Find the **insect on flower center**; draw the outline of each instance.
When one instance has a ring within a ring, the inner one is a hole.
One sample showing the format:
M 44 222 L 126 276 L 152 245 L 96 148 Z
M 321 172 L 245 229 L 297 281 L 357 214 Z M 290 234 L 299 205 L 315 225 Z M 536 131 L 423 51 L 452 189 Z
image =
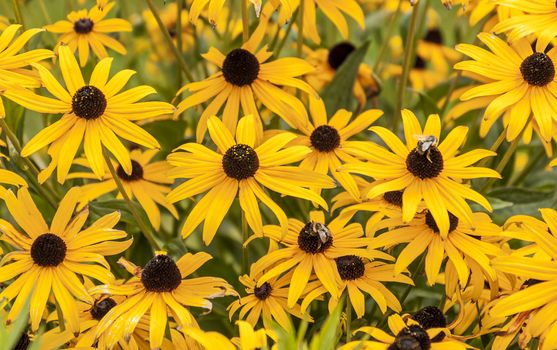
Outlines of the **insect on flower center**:
M 426 214 L 425 218 L 425 222 L 433 232 L 438 233 L 440 232 L 439 228 L 432 214 L 428 211 Z M 448 214 L 449 216 L 449 221 L 450 223 L 449 228 L 449 232 L 451 232 L 457 228 L 459 221 L 458 217 L 449 212 Z
M 354 280 L 359 278 L 363 276 L 365 272 L 365 266 L 362 260 L 358 257 L 354 255 L 350 255 L 346 256 L 343 256 L 335 259 L 338 271 L 340 276 L 342 280 Z
M 264 300 L 269 297 L 272 291 L 272 287 L 271 286 L 267 281 L 260 286 L 254 288 L 254 294 L 258 299 L 263 300 Z
M 321 223 L 309 222 L 302 229 L 299 234 L 298 239 L 298 244 L 300 249 L 308 253 L 315 254 L 324 252 L 328 248 L 332 246 L 333 242 L 333 238 L 331 232 L 327 226 Z
M 339 147 L 340 143 L 340 135 L 336 129 L 328 125 L 321 125 L 316 128 L 311 134 L 310 139 L 311 144 L 314 148 L 320 152 L 330 152 Z
M 66 255 L 67 249 L 66 245 L 62 238 L 52 233 L 46 233 L 37 237 L 32 244 L 30 252 L 32 258 L 35 264 L 44 267 L 50 267 L 57 266 L 64 261 Z
M 341 66 L 351 53 L 355 51 L 355 46 L 349 42 L 341 42 L 336 45 L 330 49 L 327 59 L 329 66 L 335 70 Z
M 228 149 L 225 153 L 222 160 L 222 166 L 224 171 L 228 177 L 233 178 L 237 180 L 241 180 L 249 178 L 255 175 L 255 174 L 259 168 L 259 159 L 254 149 L 248 145 L 242 144 L 236 144 Z
M 419 141 L 417 147 L 408 154 L 406 161 L 407 170 L 415 176 L 421 178 L 419 179 L 433 178 L 439 175 L 443 169 L 444 163 L 442 154 L 435 145 L 436 141 L 435 137 L 429 136 L 424 139 L 426 141 Z
M 132 167 L 132 171 L 131 174 L 127 174 L 120 164 L 117 169 L 117 174 L 119 178 L 123 180 L 128 182 L 135 181 L 142 179 L 144 174 L 143 167 L 137 161 L 133 160 L 131 160 Z
M 111 309 L 117 305 L 117 303 L 111 298 L 107 298 L 103 300 L 95 303 L 90 311 L 92 317 L 95 319 L 100 321 Z
M 94 23 L 88 18 L 82 18 L 74 22 L 74 31 L 77 33 L 82 34 L 86 34 L 91 32 L 94 26 Z
M 524 79 L 528 84 L 536 86 L 545 86 L 555 79 L 555 68 L 553 62 L 549 56 L 544 53 L 536 52 L 525 59 L 520 66 L 520 70 Z
M 424 41 L 437 44 L 441 44 L 443 43 L 443 39 L 442 34 L 438 29 L 432 29 L 427 32 L 425 38 L 424 36 Z
M 402 207 L 402 200 L 403 192 L 401 191 L 391 191 L 384 193 L 383 198 L 383 199 L 390 204 L 394 205 L 398 207 Z
M 247 50 L 238 48 L 229 52 L 223 63 L 222 72 L 225 79 L 228 83 L 238 86 L 243 86 L 252 84 L 257 79 L 260 69 L 260 65 L 256 56 Z
M 447 321 L 444 314 L 440 309 L 435 306 L 426 306 L 415 313 L 411 318 L 419 323 L 425 330 L 433 328 L 443 328 L 447 326 Z M 443 340 L 446 335 L 442 332 L 435 336 L 432 340 L 432 342 L 437 342 Z
M 107 106 L 107 101 L 102 91 L 96 87 L 91 85 L 86 85 L 77 90 L 73 96 L 72 101 L 72 110 L 75 115 L 81 118 L 88 120 L 99 118 L 104 112 Z
M 408 327 L 401 330 L 397 335 L 393 344 L 389 346 L 388 350 L 427 350 L 431 349 L 431 341 L 428 334 L 421 326 L 416 325 L 412 325 Z
M 180 284 L 182 279 L 180 271 L 173 259 L 166 255 L 161 254 L 153 257 L 145 266 L 141 275 L 141 281 L 148 292 L 170 292 L 177 288 Z
M 27 350 L 29 347 L 31 343 L 30 339 L 27 333 L 23 333 L 19 339 L 13 350 Z

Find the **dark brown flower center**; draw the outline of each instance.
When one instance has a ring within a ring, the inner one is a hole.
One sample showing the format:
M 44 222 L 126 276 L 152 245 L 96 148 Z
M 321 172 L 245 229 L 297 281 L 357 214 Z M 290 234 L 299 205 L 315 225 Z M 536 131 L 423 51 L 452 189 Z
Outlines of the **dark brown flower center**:
M 405 328 L 398 333 L 393 344 L 388 347 L 388 350 L 427 350 L 431 349 L 431 341 L 426 331 L 421 327 L 417 325 L 412 325 L 406 328 Z
M 416 58 L 414 64 L 414 69 L 422 70 L 426 68 L 426 63 L 420 56 L 416 55 Z
M 223 63 L 222 70 L 224 78 L 229 83 L 238 86 L 243 86 L 252 84 L 257 79 L 260 69 L 260 65 L 256 56 L 247 50 L 238 48 L 229 52 Z
M 336 129 L 328 125 L 321 125 L 314 129 L 310 137 L 311 144 L 314 148 L 320 152 L 330 152 L 339 147 L 340 143 L 340 135 Z
M 342 280 L 354 280 L 359 278 L 363 276 L 365 272 L 365 266 L 362 260 L 358 257 L 354 255 L 350 255 L 346 256 L 343 256 L 335 259 L 338 271 L 340 276 Z
M 272 287 L 271 286 L 267 281 L 260 286 L 254 288 L 254 294 L 258 299 L 263 300 L 264 300 L 269 297 L 272 291 Z
M 133 160 L 131 160 L 132 168 L 132 172 L 128 175 L 122 167 L 120 164 L 117 169 L 117 174 L 119 178 L 123 180 L 128 182 L 135 181 L 142 179 L 144 174 L 143 167 L 137 161 Z
M 255 175 L 255 174 L 259 168 L 259 159 L 254 149 L 248 145 L 242 144 L 236 144 L 228 149 L 223 156 L 222 163 L 223 169 L 227 176 L 239 180 L 247 179 Z
M 336 45 L 329 50 L 328 58 L 327 59 L 329 66 L 335 70 L 341 66 L 351 53 L 355 51 L 355 46 L 349 42 L 341 42 Z
M 433 232 L 437 233 L 441 232 L 440 231 L 436 222 L 432 214 L 428 211 L 426 214 L 425 218 L 425 222 Z M 459 221 L 459 220 L 456 216 L 449 212 L 448 214 L 449 216 L 449 220 L 450 224 L 449 228 L 449 232 L 451 232 L 457 228 Z
M 94 23 L 88 18 L 82 18 L 74 22 L 74 31 L 77 33 L 82 34 L 86 34 L 91 32 L 94 26 Z
M 555 79 L 555 67 L 550 57 L 544 53 L 536 52 L 525 59 L 520 66 L 520 70 L 525 81 L 529 84 L 535 86 L 545 86 Z
M 67 249 L 66 245 L 62 238 L 52 233 L 46 233 L 37 237 L 32 244 L 30 251 L 31 256 L 35 264 L 44 267 L 50 267 L 57 266 L 64 261 Z
M 403 192 L 401 191 L 390 191 L 385 193 L 384 193 L 383 197 L 385 201 L 389 203 L 390 204 L 400 207 L 402 207 L 402 202 Z
M 88 120 L 99 118 L 104 112 L 107 106 L 107 101 L 102 91 L 96 87 L 91 85 L 87 85 L 82 87 L 75 92 L 72 99 L 72 110 L 75 115 L 81 118 Z
M 299 234 L 298 239 L 298 244 L 300 249 L 308 253 L 314 254 L 323 252 L 333 244 L 333 238 L 331 233 L 329 229 L 326 225 L 320 223 L 310 222 L 304 226 Z
M 443 169 L 444 166 L 442 153 L 435 146 L 431 146 L 426 152 L 422 152 L 417 149 L 412 150 L 408 155 L 406 161 L 407 170 L 415 176 L 421 178 L 419 179 L 433 178 L 439 175 Z
M 117 303 L 111 298 L 107 298 L 95 303 L 90 311 L 92 317 L 95 319 L 100 321 L 111 309 L 117 305 Z
M 166 255 L 160 255 L 153 257 L 145 266 L 141 275 L 141 281 L 148 292 L 171 292 L 179 286 L 182 280 L 180 271 L 173 259 Z
M 443 43 L 443 39 L 442 34 L 438 29 L 432 29 L 427 32 L 425 38 L 424 36 L 424 41 L 431 42 L 429 43 L 441 44 Z
M 434 306 L 426 306 L 415 313 L 412 318 L 420 324 L 425 330 L 433 328 L 443 328 L 447 326 L 447 321 L 445 316 L 442 311 L 438 308 Z M 430 340 L 433 342 L 437 342 L 443 340 L 446 335 L 442 332 Z

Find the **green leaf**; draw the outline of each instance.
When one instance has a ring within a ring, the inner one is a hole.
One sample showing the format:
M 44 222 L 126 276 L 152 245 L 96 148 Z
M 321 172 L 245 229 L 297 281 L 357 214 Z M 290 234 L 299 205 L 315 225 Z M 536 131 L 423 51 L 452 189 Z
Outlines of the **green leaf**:
M 99 216 L 109 214 L 115 211 L 119 211 L 121 213 L 121 217 L 120 221 L 131 225 L 137 228 L 137 223 L 125 201 L 121 200 L 113 199 L 114 200 L 99 201 L 91 202 L 89 205 L 93 213 Z M 145 223 L 149 225 L 150 224 L 144 211 L 138 204 L 132 201 L 132 204 L 141 216 Z
M 143 128 L 159 141 L 161 145 L 161 149 L 163 153 L 167 153 L 178 146 L 184 143 L 184 136 L 187 125 L 187 122 L 183 120 L 160 120 L 162 121 L 157 121 L 144 125 Z
M 341 312 L 344 303 L 340 301 L 332 312 L 325 321 L 318 335 L 314 336 L 311 342 L 310 347 L 311 350 L 335 350 L 338 338 L 338 334 Z
M 553 191 L 546 191 L 535 189 L 512 187 L 501 187 L 493 190 L 488 194 L 489 197 L 493 197 L 505 202 L 517 203 L 524 204 L 544 201 L 553 197 Z
M 359 67 L 365 56 L 371 41 L 367 41 L 354 52 L 352 52 L 338 69 L 333 79 L 327 87 L 323 91 L 321 95 L 325 102 L 326 107 L 329 113 L 333 113 L 339 109 L 343 108 L 351 110 L 351 103 L 353 99 L 353 87 L 355 82 Z

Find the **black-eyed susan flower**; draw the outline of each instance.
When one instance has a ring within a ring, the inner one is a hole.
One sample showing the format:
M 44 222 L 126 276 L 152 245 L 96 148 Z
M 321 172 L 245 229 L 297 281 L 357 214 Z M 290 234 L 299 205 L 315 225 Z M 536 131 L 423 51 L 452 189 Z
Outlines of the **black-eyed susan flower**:
M 557 58 L 557 49 L 553 48 L 547 51 L 547 45 L 538 40 L 534 51 L 528 39 L 519 40 L 510 45 L 491 33 L 481 33 L 477 36 L 491 51 L 469 44 L 459 44 L 456 49 L 474 60 L 460 62 L 455 65 L 455 69 L 459 69 L 473 74 L 480 77 L 482 84 L 467 91 L 460 97 L 464 101 L 479 97 L 494 97 L 486 109 L 481 123 L 480 132 L 481 136 L 485 136 L 492 126 L 502 114 L 509 112 L 503 122 L 506 129 L 507 140 L 511 141 L 517 138 L 531 120 L 536 123 L 541 137 L 546 143 L 550 141 L 553 134 L 553 123 L 556 119 L 555 106 L 557 106 L 557 83 L 555 79 L 555 69 L 554 62 Z
M 41 29 L 30 29 L 17 36 L 17 32 L 22 26 L 18 24 L 12 24 L 3 29 L 0 35 L 0 94 L 11 85 L 28 88 L 38 88 L 41 84 L 38 74 L 30 69 L 26 68 L 32 63 L 35 63 L 48 58 L 54 57 L 54 53 L 50 50 L 44 49 L 36 49 L 20 53 L 29 40 L 39 33 L 45 31 Z M 0 101 L 0 118 L 5 118 L 5 109 L 1 98 Z
M 402 220 L 408 223 L 415 215 L 422 199 L 438 226 L 442 236 L 447 236 L 450 226 L 449 211 L 462 220 L 473 226 L 472 212 L 466 199 L 476 202 L 491 211 L 491 205 L 483 196 L 468 186 L 461 183 L 461 179 L 468 179 L 488 177 L 501 177 L 496 171 L 488 168 L 469 166 L 479 160 L 496 154 L 491 151 L 478 149 L 456 156 L 459 149 L 466 137 L 468 128 L 463 126 L 455 127 L 443 141 L 439 143 L 441 127 L 439 115 L 430 115 L 423 129 L 415 115 L 410 110 L 402 110 L 406 145 L 391 131 L 383 127 L 370 127 L 393 152 L 375 146 L 368 156 L 371 161 L 343 165 L 344 170 L 369 176 L 380 181 L 368 191 L 367 198 L 374 198 L 390 191 L 403 191 L 402 202 Z
M 494 236 L 500 234 L 501 230 L 498 226 L 492 223 L 488 215 L 484 213 L 473 213 L 472 218 L 474 227 L 450 213 L 449 214 L 450 225 L 448 235 L 444 236 L 440 234 L 440 230 L 431 213 L 426 211 L 417 215 L 411 222 L 405 225 L 400 217 L 385 218 L 376 228 L 395 228 L 377 236 L 372 244 L 373 247 L 391 247 L 403 243 L 408 243 L 398 256 L 395 264 L 394 273 L 402 273 L 418 257 L 427 250 L 427 254 L 425 258 L 425 271 L 429 285 L 435 284 L 446 256 L 453 263 L 461 287 L 466 287 L 471 269 L 467 261 L 471 260 L 480 266 L 485 276 L 492 281 L 496 280 L 496 274 L 490 263 L 490 259 L 502 253 L 498 246 L 481 240 L 481 236 Z
M 194 254 L 188 253 L 176 262 L 164 252 L 159 252 L 142 268 L 120 257 L 119 262 L 133 277 L 122 285 L 113 284 L 98 286 L 90 291 L 94 294 L 104 294 L 127 297 L 124 301 L 115 306 L 102 318 L 97 327 L 97 336 L 104 335 L 108 349 L 112 347 L 122 338 L 127 339 L 132 335 L 139 321 L 148 313 L 150 319 L 149 336 L 151 349 L 161 348 L 167 327 L 169 314 L 182 329 L 196 324 L 191 313 L 186 307 L 196 307 L 211 310 L 212 306 L 210 299 L 236 294 L 233 289 L 224 279 L 211 277 L 201 277 L 185 279 L 205 263 L 212 258 L 209 254 L 201 252 Z
M 273 278 L 289 271 L 293 271 L 288 292 L 287 307 L 293 307 L 304 292 L 313 272 L 327 292 L 336 300 L 340 295 L 339 291 L 342 281 L 335 259 L 345 256 L 352 255 L 372 260 L 376 258 L 391 259 L 389 255 L 378 251 L 367 249 L 370 240 L 363 237 L 363 229 L 359 223 L 350 223 L 353 214 L 340 215 L 326 223 L 324 213 L 317 211 L 311 211 L 309 223 L 304 223 L 296 219 L 288 219 L 288 233 L 284 235 L 281 227 L 273 225 L 266 225 L 259 237 L 268 237 L 284 246 L 271 252 L 257 261 L 252 267 L 253 273 L 258 274 L 265 271 L 258 280 L 256 286 L 260 287 Z
M 293 127 L 304 126 L 307 122 L 307 113 L 301 101 L 293 95 L 283 90 L 280 86 L 290 86 L 311 94 L 316 95 L 315 91 L 305 82 L 294 77 L 305 75 L 315 69 L 303 59 L 291 57 L 281 58 L 271 62 L 265 62 L 273 55 L 265 47 L 256 52 L 255 41 L 247 42 L 240 48 L 233 49 L 225 56 L 217 48 L 211 48 L 203 57 L 210 62 L 218 66 L 219 71 L 201 81 L 187 84 L 177 92 L 177 96 L 188 90 L 192 94 L 179 103 L 175 114 L 179 114 L 192 107 L 211 100 L 201 114 L 196 130 L 197 142 L 202 142 L 207 128 L 207 122 L 210 117 L 218 115 L 223 106 L 222 119 L 229 131 L 234 134 L 241 109 L 245 115 L 259 116 L 258 101 Z M 262 140 L 262 123 L 259 117 L 255 119 L 261 133 L 257 135 L 258 142 Z
M 88 60 L 90 49 L 100 60 L 108 56 L 105 46 L 123 55 L 127 53 L 125 47 L 117 40 L 106 34 L 117 32 L 130 32 L 132 29 L 130 22 L 120 18 L 116 18 L 104 19 L 108 14 L 115 4 L 115 2 L 106 2 L 103 4 L 93 7 L 88 11 L 85 9 L 77 11 L 73 11 L 69 13 L 66 20 L 60 20 L 53 24 L 45 26 L 46 31 L 62 34 L 58 40 L 58 46 L 67 45 L 73 54 L 77 50 L 81 67 L 85 65 Z
M 152 150 L 142 151 L 139 149 L 135 149 L 130 152 L 130 156 L 132 164 L 132 173 L 127 175 L 122 166 L 114 162 L 113 166 L 116 170 L 119 179 L 130 198 L 135 198 L 143 208 L 153 226 L 157 231 L 160 227 L 161 215 L 158 205 L 164 207 L 176 218 L 178 218 L 178 214 L 174 206 L 167 201 L 166 194 L 170 192 L 170 186 L 173 182 L 167 175 L 171 167 L 166 160 L 158 161 L 152 161 L 158 152 L 157 150 Z M 101 182 L 87 183 L 81 187 L 82 195 L 80 199 L 80 207 L 81 207 L 105 194 L 117 191 L 118 188 L 116 182 L 107 169 Z M 68 178 L 81 179 L 90 179 L 94 180 L 98 177 L 92 173 L 82 172 L 69 173 Z M 86 159 L 76 159 L 75 164 L 81 165 L 90 168 L 90 165 Z
M 239 336 L 229 339 L 220 333 L 212 331 L 210 332 L 205 332 L 198 328 L 191 328 L 184 330 L 190 337 L 194 339 L 206 350 L 255 350 L 268 348 L 268 331 L 265 329 L 261 329 L 255 330 L 249 322 L 243 321 L 236 321 L 239 331 Z
M 382 115 L 382 111 L 375 109 L 367 110 L 352 120 L 352 113 L 344 109 L 340 109 L 329 119 L 324 102 L 320 99 L 310 97 L 310 112 L 313 122 L 306 127 L 299 127 L 305 135 L 297 137 L 292 143 L 310 147 L 312 151 L 300 164 L 301 168 L 309 169 L 324 174 L 331 174 L 342 187 L 347 190 L 354 199 L 360 200 L 360 193 L 357 185 L 352 175 L 345 172 L 341 173 L 337 169 L 344 163 L 356 160 L 362 149 L 371 147 L 369 143 L 360 141 L 349 141 L 348 139 L 366 129 Z
M 414 283 L 410 277 L 402 274 L 395 274 L 393 269 L 394 265 L 376 261 L 369 261 L 354 255 L 346 255 L 335 259 L 338 272 L 341 280 L 337 281 L 339 288 L 339 296 L 346 290 L 352 306 L 358 318 L 364 317 L 366 306 L 365 294 L 369 294 L 379 307 L 384 314 L 389 308 L 396 312 L 400 312 L 402 308 L 397 298 L 383 283 L 388 282 L 397 282 L 413 285 Z M 328 292 L 324 286 L 321 286 L 309 292 L 302 302 L 302 312 L 304 312 L 311 302 L 317 297 Z M 329 298 L 329 311 L 332 312 L 338 303 L 338 299 Z
M 411 349 L 434 350 L 442 350 L 446 349 L 457 350 L 465 350 L 473 347 L 452 337 L 444 336 L 439 340 L 441 334 L 447 330 L 438 327 L 426 329 L 416 321 L 410 318 L 404 320 L 400 315 L 396 314 L 389 317 L 388 323 L 392 336 L 379 328 L 371 327 L 363 327 L 355 331 L 365 333 L 375 340 L 358 340 L 350 342 L 338 349 L 343 350 L 357 349 L 374 350 L 407 350 Z
M 17 186 L 27 186 L 27 184 L 25 180 L 19 175 L 18 174 L 8 170 L 0 168 L 0 184 L 10 185 Z M 0 196 L 6 189 L 2 186 L 0 185 Z
M 72 188 L 61 201 L 57 211 L 49 227 L 26 189 L 21 187 L 16 196 L 9 190 L 3 197 L 8 210 L 18 225 L 25 233 L 21 232 L 5 220 L 0 220 L 1 239 L 16 249 L 3 258 L 4 265 L 0 269 L 0 281 L 4 282 L 14 278 L 16 279 L 0 293 L 0 298 L 9 301 L 15 300 L 8 315 L 8 324 L 18 317 L 29 297 L 30 307 L 31 331 L 38 331 L 49 297 L 53 296 L 63 315 L 66 328 L 77 335 L 80 329 L 76 299 L 86 302 L 93 302 L 91 297 L 80 280 L 79 276 L 87 276 L 103 283 L 110 283 L 114 278 L 109 269 L 109 265 L 104 256 L 119 254 L 130 246 L 133 241 L 116 241 L 127 237 L 126 232 L 113 229 L 121 216 L 117 213 L 109 214 L 92 223 L 89 227 L 83 228 L 89 214 L 86 208 L 72 217 L 80 196 L 79 188 Z
M 243 297 L 229 305 L 228 309 L 230 318 L 238 311 L 240 319 L 244 319 L 254 327 L 261 318 L 265 329 L 273 329 L 273 321 L 277 323 L 285 330 L 290 332 L 294 330 L 289 314 L 301 319 L 304 318 L 309 321 L 313 321 L 308 315 L 304 316 L 300 309 L 300 305 L 296 304 L 292 307 L 287 307 L 287 299 L 289 286 L 292 276 L 291 272 L 283 276 L 273 278 L 257 287 L 257 280 L 259 276 L 253 276 L 244 275 L 239 277 L 240 282 L 246 287 L 247 296 Z
M 5 96 L 29 109 L 43 113 L 64 114 L 61 119 L 42 130 L 29 141 L 20 153 L 25 158 L 51 143 L 54 151 L 51 155 L 55 163 L 49 170 L 57 169 L 57 179 L 61 184 L 65 180 L 73 160 L 82 142 L 85 155 L 95 175 L 102 180 L 105 173 L 105 161 L 103 157 L 103 146 L 114 155 L 127 175 L 131 175 L 133 170 L 129 153 L 117 136 L 148 148 L 159 148 L 159 141 L 131 121 L 151 118 L 155 116 L 172 113 L 174 109 L 172 105 L 162 102 L 136 102 L 156 91 L 148 86 L 140 86 L 120 92 L 129 79 L 135 72 L 130 70 L 122 70 L 108 81 L 112 58 L 104 58 L 96 66 L 87 85 L 84 80 L 76 60 L 67 46 L 60 46 L 58 50 L 61 71 L 66 85 L 64 89 L 48 69 L 36 64 L 45 88 L 56 98 L 42 96 L 28 90 L 6 90 Z
M 173 178 L 184 178 L 189 179 L 176 187 L 168 195 L 168 200 L 172 203 L 206 192 L 203 198 L 199 200 L 189 214 L 182 228 L 182 236 L 187 237 L 203 222 L 203 240 L 206 244 L 210 243 L 235 198 L 239 197 L 240 207 L 246 215 L 247 222 L 255 233 L 260 233 L 264 230 L 258 200 L 272 211 L 285 231 L 288 225 L 286 214 L 269 196 L 263 188 L 266 188 L 283 195 L 288 195 L 313 201 L 326 209 L 327 203 L 308 187 L 330 188 L 335 186 L 328 176 L 309 170 L 287 165 L 300 161 L 312 151 L 306 146 L 284 147 L 297 136 L 291 133 L 283 133 L 274 136 L 261 143 L 256 140 L 258 118 L 251 115 L 242 118 L 238 124 L 235 138 L 222 121 L 216 117 L 211 117 L 208 122 L 209 135 L 218 148 L 216 152 L 200 144 L 190 143 L 178 147 L 177 151 L 168 156 L 168 162 L 177 167 L 169 171 L 168 175 Z
M 349 56 L 357 49 L 353 44 L 347 41 L 343 41 L 328 49 L 323 48 L 312 50 L 306 47 L 306 60 L 317 69 L 304 76 L 306 80 L 314 89 L 320 91 L 330 84 L 339 68 Z M 379 85 L 371 68 L 366 63 L 361 63 L 359 67 L 353 89 L 353 94 L 360 106 L 365 106 L 368 98 L 379 94 Z
M 190 14 L 189 17 L 191 22 L 197 25 L 199 17 L 204 9 L 207 7 L 207 17 L 210 23 L 213 27 L 217 27 L 220 12 L 223 10 L 226 0 L 191 0 Z M 291 18 L 293 5 L 296 0 L 268 0 L 276 7 L 282 6 L 283 10 L 287 13 L 286 18 Z M 254 7 L 257 17 L 259 17 L 262 6 L 262 0 L 250 0 L 250 2 Z

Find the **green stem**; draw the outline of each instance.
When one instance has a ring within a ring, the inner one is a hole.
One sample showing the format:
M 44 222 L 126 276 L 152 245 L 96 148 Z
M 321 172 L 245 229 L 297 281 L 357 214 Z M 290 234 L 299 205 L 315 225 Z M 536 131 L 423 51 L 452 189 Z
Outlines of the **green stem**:
M 24 31 L 25 31 L 25 27 L 24 18 L 22 15 L 21 4 L 20 6 L 19 0 L 12 0 L 12 4 L 13 8 L 16 18 L 17 22 L 22 25 L 21 29 Z
M 517 136 L 511 143 L 504 154 L 499 163 L 495 169 L 500 175 L 514 154 L 519 143 L 521 136 Z M 491 187 L 497 179 L 495 178 L 490 178 L 484 185 L 480 191 L 480 192 L 485 194 Z
M 241 0 L 241 4 L 242 8 L 241 7 L 242 19 L 242 29 L 243 41 L 244 43 L 248 41 L 249 39 L 249 15 L 248 0 Z
M 105 148 L 103 152 L 104 159 L 115 182 L 119 191 L 124 199 L 131 213 L 138 225 L 144 236 L 155 250 L 161 250 L 161 246 L 155 239 L 150 228 L 147 226 L 139 213 L 133 204 L 124 187 L 118 175 Z
M 249 252 L 246 243 L 249 237 L 249 230 L 245 212 L 243 210 L 242 212 L 241 219 L 242 241 L 242 274 L 249 274 Z
M 298 57 L 302 57 L 303 44 L 303 40 L 304 18 L 304 10 L 305 2 L 304 0 L 300 0 L 300 1 L 297 18 L 298 23 L 298 27 L 297 48 L 297 55 Z
M 189 70 L 186 62 L 184 58 L 177 48 L 174 44 L 172 39 L 165 26 L 161 19 L 157 9 L 153 4 L 152 0 L 146 0 L 148 6 L 155 19 L 164 38 L 167 44 L 171 49 L 177 61 L 180 68 L 183 72 L 188 80 L 188 82 L 193 82 L 194 80 L 193 76 Z
M 545 154 L 545 150 L 543 147 L 539 147 L 536 154 L 531 158 L 529 162 L 524 168 L 518 176 L 511 182 L 510 186 L 515 186 L 521 184 L 527 176 L 528 175 L 532 172 L 537 164 Z
M 506 135 L 506 131 L 504 128 L 502 131 L 492 146 L 491 145 L 490 151 L 495 152 L 497 152 L 502 143 L 505 141 Z M 483 159 L 476 165 L 479 167 L 485 167 L 491 159 L 492 158 L 487 157 Z
M 61 307 L 60 307 L 57 299 L 55 299 L 55 300 L 57 315 L 59 323 L 59 327 L 61 332 L 64 332 L 66 328 L 65 325 L 65 321 L 63 315 L 63 313 Z
M 352 316 L 352 307 L 350 298 L 348 294 L 347 293 L 346 302 L 346 343 L 350 343 L 352 334 L 351 328 Z
M 184 52 L 183 51 L 182 28 L 182 16 L 181 16 L 183 9 L 183 0 L 178 0 L 177 3 L 177 14 L 175 30 L 176 34 L 176 43 L 177 51 L 180 53 Z M 182 87 L 182 76 L 181 74 L 177 74 L 177 83 L 178 87 Z
M 278 58 L 292 29 L 293 25 L 295 21 L 291 20 L 288 24 L 287 28 L 286 28 L 284 36 L 280 42 L 277 47 L 272 49 L 274 57 Z M 280 27 L 277 31 L 277 35 L 276 36 L 278 41 L 278 37 L 280 34 Z M 296 17 L 297 19 L 297 14 Z
M 385 36 L 382 43 L 377 56 L 376 61 L 373 67 L 373 72 L 377 74 L 384 55 L 385 55 L 389 44 L 389 41 L 393 33 L 395 27 L 395 23 L 396 23 L 401 12 L 402 2 L 407 0 L 399 0 L 397 7 L 390 19 Z
M 416 26 L 419 10 L 419 6 L 417 3 L 413 8 L 410 20 L 404 51 L 403 67 L 397 92 L 397 97 L 395 101 L 394 114 L 392 123 L 392 131 L 396 133 L 398 128 L 399 119 L 401 118 L 401 110 L 404 103 L 406 89 L 410 71 L 412 66 L 412 62 L 414 55 L 414 40 L 416 33 Z

